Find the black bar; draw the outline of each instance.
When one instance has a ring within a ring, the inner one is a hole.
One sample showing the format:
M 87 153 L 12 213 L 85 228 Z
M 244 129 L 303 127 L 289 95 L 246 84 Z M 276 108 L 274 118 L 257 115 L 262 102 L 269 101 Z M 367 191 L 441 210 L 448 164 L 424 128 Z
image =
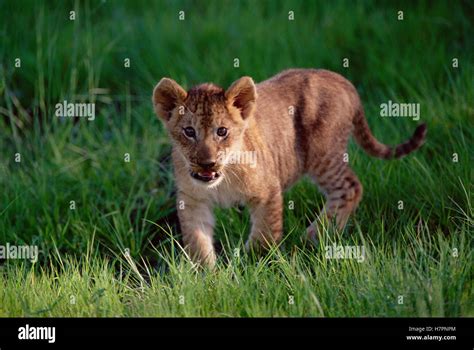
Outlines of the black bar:
M 307 336 L 335 344 L 349 344 L 355 342 L 381 346 L 385 344 L 398 345 L 408 348 L 443 348 L 456 349 L 462 344 L 467 344 L 471 350 L 474 344 L 473 319 L 469 318 L 269 318 L 137 318 L 0 318 L 0 350 L 37 347 L 48 348 L 63 348 L 68 345 L 89 346 L 103 342 L 120 346 L 132 341 L 145 340 L 158 345 L 161 337 L 176 337 L 180 341 L 186 337 L 209 336 L 215 337 L 220 336 L 268 336 L 272 337 L 289 336 Z M 19 339 L 19 329 L 26 326 L 33 327 L 55 327 L 55 342 L 50 343 L 46 340 Z M 434 339 L 408 340 L 406 336 L 455 336 L 456 339 Z

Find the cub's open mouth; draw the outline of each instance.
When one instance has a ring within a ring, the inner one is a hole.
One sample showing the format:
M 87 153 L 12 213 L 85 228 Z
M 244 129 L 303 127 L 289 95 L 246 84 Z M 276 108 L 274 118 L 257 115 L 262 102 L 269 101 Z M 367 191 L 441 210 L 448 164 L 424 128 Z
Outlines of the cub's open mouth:
M 191 172 L 191 176 L 196 179 L 205 182 L 210 182 L 215 180 L 220 177 L 221 174 L 219 172 L 211 171 L 203 171 L 201 172 Z

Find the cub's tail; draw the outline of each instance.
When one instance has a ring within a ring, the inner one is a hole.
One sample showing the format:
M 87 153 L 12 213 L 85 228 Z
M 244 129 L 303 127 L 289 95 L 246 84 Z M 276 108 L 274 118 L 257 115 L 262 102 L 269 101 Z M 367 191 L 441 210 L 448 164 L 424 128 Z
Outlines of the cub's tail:
M 396 146 L 390 146 L 380 143 L 372 134 L 366 120 L 363 110 L 360 108 L 353 120 L 354 130 L 353 134 L 357 143 L 370 155 L 379 158 L 386 159 L 401 158 L 411 153 L 421 147 L 425 140 L 427 131 L 426 124 L 422 124 L 417 127 L 412 137 L 405 142 Z

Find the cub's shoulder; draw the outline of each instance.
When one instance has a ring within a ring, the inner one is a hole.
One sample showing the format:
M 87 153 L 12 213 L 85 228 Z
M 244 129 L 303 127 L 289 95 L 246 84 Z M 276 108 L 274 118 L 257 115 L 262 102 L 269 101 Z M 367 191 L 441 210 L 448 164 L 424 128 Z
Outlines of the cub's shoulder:
M 332 80 L 347 80 L 343 76 L 338 73 L 324 69 L 302 68 L 291 68 L 285 70 L 262 82 L 258 85 L 267 84 L 273 84 L 293 82 L 297 82 L 303 80 L 313 79 Z

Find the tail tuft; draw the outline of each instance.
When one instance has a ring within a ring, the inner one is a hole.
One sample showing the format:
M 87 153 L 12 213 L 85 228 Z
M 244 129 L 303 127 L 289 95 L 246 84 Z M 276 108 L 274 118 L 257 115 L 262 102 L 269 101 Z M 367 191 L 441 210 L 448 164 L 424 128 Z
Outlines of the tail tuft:
M 422 124 L 417 127 L 412 137 L 406 142 L 394 147 L 389 146 L 379 142 L 372 134 L 365 118 L 363 110 L 361 108 L 356 114 L 353 121 L 354 127 L 354 137 L 357 142 L 369 155 L 380 158 L 385 159 L 401 158 L 407 155 L 421 147 L 425 140 L 427 132 L 426 124 Z
M 412 137 L 406 142 L 395 147 L 393 158 L 400 158 L 405 156 L 416 150 L 422 146 L 425 140 L 427 132 L 427 128 L 425 122 L 417 127 Z

